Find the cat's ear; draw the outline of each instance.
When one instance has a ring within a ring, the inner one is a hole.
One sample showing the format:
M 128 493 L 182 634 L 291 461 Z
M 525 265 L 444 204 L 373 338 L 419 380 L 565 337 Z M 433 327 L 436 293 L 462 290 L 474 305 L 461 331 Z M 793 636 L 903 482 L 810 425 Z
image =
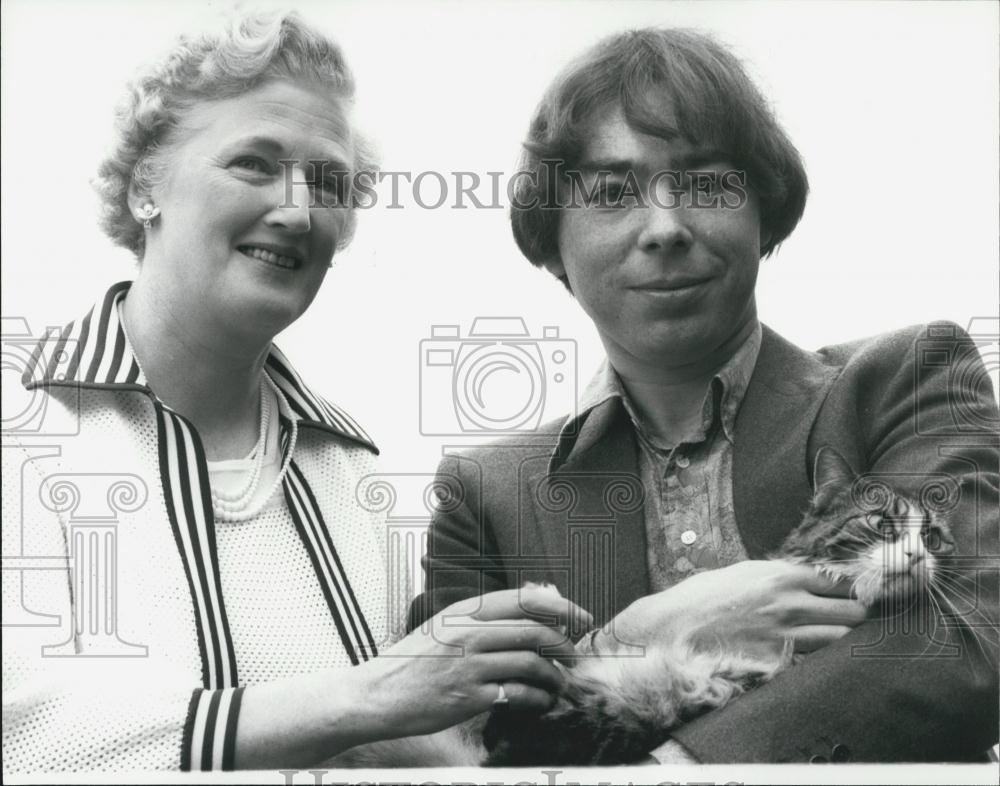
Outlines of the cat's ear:
M 822 446 L 817 453 L 814 465 L 814 485 L 815 491 L 814 504 L 821 507 L 826 505 L 840 495 L 848 492 L 858 476 L 843 456 L 833 448 L 828 446 Z

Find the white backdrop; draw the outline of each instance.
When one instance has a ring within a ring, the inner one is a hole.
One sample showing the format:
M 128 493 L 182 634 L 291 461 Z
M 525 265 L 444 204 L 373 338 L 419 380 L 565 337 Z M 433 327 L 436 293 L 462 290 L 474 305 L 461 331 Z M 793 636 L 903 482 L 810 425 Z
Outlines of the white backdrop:
M 991 3 L 442 3 L 301 2 L 296 7 L 341 42 L 358 77 L 361 120 L 380 145 L 386 170 L 512 172 L 529 116 L 547 82 L 570 57 L 606 33 L 637 25 L 684 25 L 713 31 L 747 61 L 806 160 L 812 189 L 804 220 L 779 253 L 762 266 L 758 295 L 762 319 L 798 344 L 812 348 L 919 322 L 998 315 L 998 5 Z M 561 287 L 519 257 L 504 210 L 424 210 L 405 197 L 403 210 L 371 209 L 361 215 L 355 243 L 339 257 L 311 310 L 277 341 L 314 386 L 356 416 L 382 447 L 385 469 L 401 472 L 432 472 L 442 446 L 459 440 L 421 436 L 419 416 L 419 343 L 435 324 L 457 324 L 464 334 L 474 316 L 523 316 L 533 337 L 551 324 L 576 343 L 581 387 L 600 360 L 601 348 L 591 324 Z M 10 0 L 3 5 L 2 74 L 3 316 L 27 316 L 35 330 L 70 320 L 110 282 L 131 277 L 134 263 L 99 234 L 89 183 L 108 137 L 113 104 L 136 65 L 166 48 L 175 34 L 214 18 L 219 3 Z M 569 390 L 550 392 L 546 412 L 567 411 L 571 404 Z M 448 396 L 440 377 L 427 395 Z

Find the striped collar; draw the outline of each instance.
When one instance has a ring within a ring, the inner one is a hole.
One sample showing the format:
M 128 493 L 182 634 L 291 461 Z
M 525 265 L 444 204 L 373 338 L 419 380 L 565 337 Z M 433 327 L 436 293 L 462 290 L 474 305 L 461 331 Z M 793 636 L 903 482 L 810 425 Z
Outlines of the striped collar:
M 60 329 L 50 329 L 38 342 L 21 380 L 28 390 L 44 387 L 75 387 L 91 389 L 134 390 L 155 397 L 140 369 L 119 319 L 117 304 L 128 292 L 131 281 L 114 284 L 90 309 L 84 316 Z M 285 396 L 298 421 L 299 426 L 310 427 L 350 440 L 378 453 L 378 449 L 368 435 L 350 415 L 311 391 L 278 348 L 272 345 L 265 362 L 266 371 Z

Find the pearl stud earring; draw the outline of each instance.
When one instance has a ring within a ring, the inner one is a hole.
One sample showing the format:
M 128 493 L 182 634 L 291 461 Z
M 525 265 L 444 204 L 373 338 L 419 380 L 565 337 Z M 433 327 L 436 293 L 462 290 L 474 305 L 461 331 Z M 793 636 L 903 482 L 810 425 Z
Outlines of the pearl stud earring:
M 150 229 L 152 225 L 152 221 L 160 214 L 160 208 L 151 203 L 146 203 L 141 209 L 136 212 L 137 218 L 142 221 L 145 229 Z

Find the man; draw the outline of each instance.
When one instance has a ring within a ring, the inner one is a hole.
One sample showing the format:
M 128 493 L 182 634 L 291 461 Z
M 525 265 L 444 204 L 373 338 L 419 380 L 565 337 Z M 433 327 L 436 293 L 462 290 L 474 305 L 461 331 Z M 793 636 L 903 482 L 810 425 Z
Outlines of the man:
M 984 375 L 975 346 L 959 327 L 942 323 L 806 353 L 758 323 L 754 295 L 758 264 L 792 232 L 804 209 L 808 183 L 798 154 L 735 57 L 710 39 L 688 31 L 651 29 L 609 37 L 569 67 L 544 96 L 530 128 L 512 229 L 523 254 L 561 280 L 596 324 L 608 361 L 585 392 L 575 418 L 542 427 L 531 439 L 515 438 L 443 460 L 438 477 L 453 490 L 432 521 L 425 592 L 412 607 L 411 626 L 462 597 L 544 579 L 592 612 L 600 628 L 580 641 L 581 651 L 607 657 L 635 655 L 643 643 L 699 632 L 737 647 L 779 647 L 788 639 L 809 658 L 757 690 L 672 732 L 672 740 L 654 754 L 661 760 L 721 762 L 978 760 L 997 739 L 997 652 L 995 642 L 997 571 L 998 412 L 989 386 L 969 382 Z M 952 489 L 948 519 L 956 541 L 954 563 L 968 582 L 951 620 L 881 617 L 808 567 L 764 560 L 799 522 L 811 498 L 816 455 L 831 445 L 858 471 L 922 499 L 935 482 Z

